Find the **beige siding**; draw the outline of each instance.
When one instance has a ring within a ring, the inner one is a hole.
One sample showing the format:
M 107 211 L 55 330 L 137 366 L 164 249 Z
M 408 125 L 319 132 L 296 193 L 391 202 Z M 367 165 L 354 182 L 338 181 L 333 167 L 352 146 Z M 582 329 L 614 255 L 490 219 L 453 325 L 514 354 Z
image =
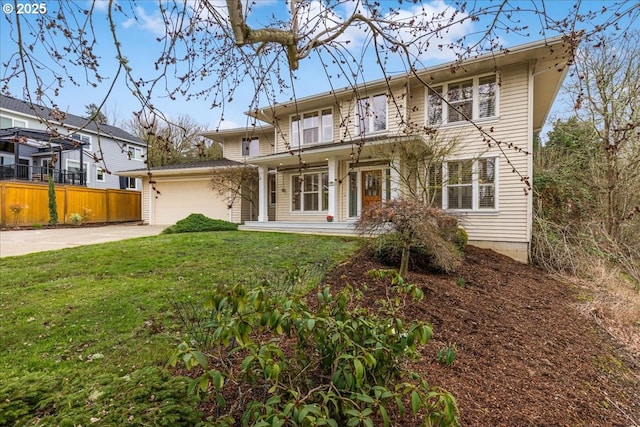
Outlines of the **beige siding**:
M 210 188 L 210 177 L 192 177 L 186 178 L 174 177 L 168 178 L 156 177 L 156 187 L 160 193 L 154 197 L 151 216 L 154 225 L 171 225 L 193 213 L 200 213 L 210 218 L 228 220 L 227 199 L 226 195 L 220 195 Z
M 225 137 L 223 140 L 223 157 L 230 160 L 241 162 L 250 160 L 252 157 L 242 156 L 242 139 L 248 135 L 239 135 Z M 266 132 L 255 132 L 252 136 L 259 138 L 259 156 L 265 156 L 274 153 L 274 131 L 272 130 Z
M 529 242 L 529 220 L 528 216 L 530 199 L 524 192 L 525 186 L 514 169 L 524 176 L 530 176 L 529 163 L 529 156 L 508 147 L 508 143 L 529 151 L 532 145 L 529 129 L 530 121 L 528 109 L 529 90 L 528 65 L 524 65 L 501 70 L 502 85 L 499 89 L 499 120 L 477 121 L 485 130 L 494 129 L 490 133 L 496 140 L 501 141 L 506 157 L 495 145 L 488 147 L 481 134 L 470 125 L 445 126 L 442 130 L 445 135 L 452 135 L 460 138 L 461 144 L 459 149 L 452 157 L 462 159 L 480 157 L 498 157 L 498 210 L 494 212 L 461 212 L 461 220 L 468 232 L 470 240 L 489 241 Z

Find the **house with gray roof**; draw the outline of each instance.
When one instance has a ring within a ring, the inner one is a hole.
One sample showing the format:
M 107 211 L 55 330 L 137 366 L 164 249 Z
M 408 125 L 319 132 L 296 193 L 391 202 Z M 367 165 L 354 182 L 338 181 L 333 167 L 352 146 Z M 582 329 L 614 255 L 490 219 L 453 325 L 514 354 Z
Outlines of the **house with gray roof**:
M 145 167 L 146 143 L 121 128 L 66 112 L 56 110 L 4 95 L 0 95 L 0 180 L 20 180 L 36 182 L 46 182 L 51 175 L 57 183 L 103 189 L 122 189 L 141 190 L 141 182 L 139 178 L 118 176 L 111 172 L 121 170 L 141 169 Z

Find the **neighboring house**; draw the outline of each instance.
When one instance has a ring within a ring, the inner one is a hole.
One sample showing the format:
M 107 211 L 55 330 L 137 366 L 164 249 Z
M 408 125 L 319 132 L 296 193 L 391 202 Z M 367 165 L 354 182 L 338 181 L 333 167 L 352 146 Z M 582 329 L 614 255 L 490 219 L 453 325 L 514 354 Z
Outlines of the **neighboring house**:
M 46 181 L 51 175 L 57 183 L 82 186 L 101 189 L 124 189 L 141 190 L 141 180 L 136 178 L 120 177 L 110 171 L 139 168 L 144 166 L 146 151 L 145 142 L 117 127 L 88 120 L 79 116 L 52 110 L 41 106 L 31 106 L 28 102 L 0 94 L 0 180 Z
M 247 113 L 266 126 L 207 133 L 203 135 L 222 144 L 225 159 L 256 166 L 259 175 L 257 220 L 244 221 L 236 205 L 226 217 L 236 222 L 244 222 L 244 229 L 306 231 L 324 229 L 347 231 L 363 209 L 406 194 L 408 184 L 400 178 L 406 166 L 398 159 L 381 156 L 382 148 L 425 137 L 425 128 L 437 130 L 438 138 L 459 140 L 457 150 L 449 155 L 436 170 L 420 171 L 431 179 L 430 187 L 436 193 L 432 200 L 446 210 L 459 216 L 472 244 L 497 250 L 523 262 L 527 262 L 532 228 L 532 195 L 525 184 L 533 174 L 533 134 L 541 129 L 566 74 L 573 47 L 561 37 L 514 47 L 502 53 L 495 52 L 466 60 L 453 74 L 451 63 L 428 68 L 417 73 L 369 82 L 356 89 L 350 88 L 298 99 Z M 483 135 L 474 125 L 465 120 L 462 111 L 501 145 Z M 179 186 L 178 176 L 171 185 Z M 438 95 L 447 98 L 448 105 Z M 178 195 L 177 186 L 171 190 Z M 430 89 L 421 82 L 428 82 Z

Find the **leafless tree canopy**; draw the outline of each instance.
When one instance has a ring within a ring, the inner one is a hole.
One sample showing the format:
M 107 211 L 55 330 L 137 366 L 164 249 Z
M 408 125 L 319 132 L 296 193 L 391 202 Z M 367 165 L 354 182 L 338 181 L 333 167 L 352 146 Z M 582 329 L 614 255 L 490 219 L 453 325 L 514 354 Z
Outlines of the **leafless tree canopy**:
M 127 42 L 122 23 L 145 23 L 149 18 L 139 2 L 47 2 L 47 14 L 35 15 L 6 14 L 3 18 L 10 27 L 10 40 L 3 40 L 3 48 L 13 52 L 3 64 L 3 73 L 0 77 L 0 90 L 8 94 L 15 80 L 22 82 L 24 98 L 56 105 L 56 96 L 68 85 L 115 85 L 121 78 L 146 109 L 155 110 L 151 100 L 158 96 L 207 98 L 209 106 L 223 110 L 232 102 L 240 81 L 250 79 L 256 95 L 244 109 L 250 110 L 295 96 L 296 71 L 304 60 L 312 57 L 319 62 L 329 82 L 340 81 L 341 87 L 363 82 L 372 66 L 377 67 L 378 76 L 396 72 L 408 72 L 422 66 L 425 60 L 446 52 L 454 53 L 459 61 L 475 54 L 502 50 L 501 37 L 510 32 L 537 39 L 586 29 L 586 38 L 597 37 L 605 30 L 626 31 L 621 23 L 633 22 L 640 12 L 636 2 L 578 3 L 567 8 L 565 16 L 552 17 L 544 1 L 453 2 L 449 5 L 438 2 L 383 2 L 364 0 L 323 1 L 289 0 L 287 16 L 270 16 L 254 13 L 255 3 L 227 0 L 225 4 L 212 0 L 190 1 L 184 0 L 158 1 L 157 7 L 161 15 L 160 32 L 150 49 L 155 49 L 157 57 L 151 67 L 135 67 L 125 53 Z M 98 57 L 97 44 L 111 46 L 113 55 Z M 375 61 L 367 61 L 365 53 L 372 53 Z M 106 12 L 106 23 L 97 12 Z M 110 31 L 100 31 L 107 24 Z M 355 33 L 363 36 L 354 41 Z M 537 30 L 529 26 L 535 21 Z M 404 69 L 396 69 L 399 62 Z

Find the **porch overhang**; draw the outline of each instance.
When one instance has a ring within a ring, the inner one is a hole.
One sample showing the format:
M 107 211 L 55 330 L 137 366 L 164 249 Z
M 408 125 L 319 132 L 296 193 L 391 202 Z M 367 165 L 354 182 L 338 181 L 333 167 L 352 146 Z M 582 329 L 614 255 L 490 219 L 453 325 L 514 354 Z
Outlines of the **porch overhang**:
M 386 134 L 355 141 L 343 142 L 325 144 L 311 145 L 306 147 L 294 148 L 286 152 L 257 157 L 251 157 L 247 161 L 256 166 L 263 166 L 271 168 L 290 167 L 304 165 L 312 165 L 326 163 L 331 158 L 335 158 L 341 160 L 351 160 L 361 162 L 365 162 L 375 158 L 379 158 L 382 153 L 382 147 L 391 144 L 409 140 L 409 137 L 404 136 L 390 136 Z

